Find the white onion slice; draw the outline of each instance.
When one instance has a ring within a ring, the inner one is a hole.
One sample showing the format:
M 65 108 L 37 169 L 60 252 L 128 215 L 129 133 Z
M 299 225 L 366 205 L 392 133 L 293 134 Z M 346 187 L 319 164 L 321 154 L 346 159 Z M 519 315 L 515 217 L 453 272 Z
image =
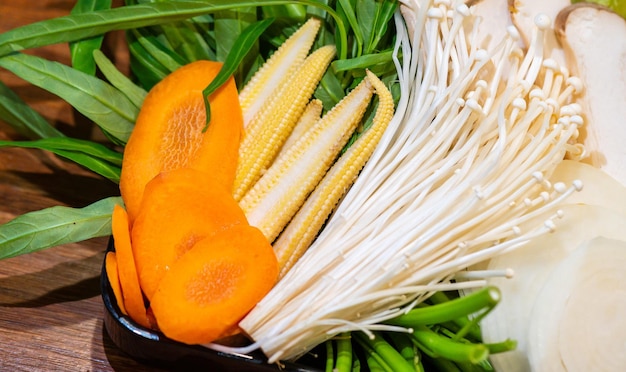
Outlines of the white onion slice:
M 615 371 L 623 370 L 626 365 L 626 278 L 626 241 L 598 237 L 581 245 L 556 267 L 537 296 L 531 317 L 528 342 L 529 359 L 534 371 L 540 372 Z
M 590 204 L 602 206 L 626 214 L 626 187 L 608 174 L 600 169 L 588 164 L 570 160 L 563 160 L 555 169 L 553 173 L 549 178 L 551 182 L 562 182 L 566 184 L 570 184 L 575 180 L 582 180 L 583 184 L 582 190 L 571 195 L 566 201 L 571 204 Z
M 500 303 L 481 323 L 484 340 L 488 342 L 498 342 L 508 338 L 518 341 L 517 351 L 493 355 L 491 359 L 496 370 L 509 371 L 528 371 L 530 368 L 527 361 L 529 324 L 534 300 L 555 267 L 573 251 L 582 242 L 601 236 L 615 239 L 626 240 L 626 216 L 613 210 L 595 205 L 569 204 L 561 208 L 564 215 L 561 220 L 556 221 L 557 227 L 556 231 L 533 240 L 526 245 L 514 251 L 493 258 L 487 268 L 496 270 L 510 268 L 514 269 L 514 277 L 510 279 L 496 277 L 489 279 L 489 284 L 499 287 L 503 295 Z

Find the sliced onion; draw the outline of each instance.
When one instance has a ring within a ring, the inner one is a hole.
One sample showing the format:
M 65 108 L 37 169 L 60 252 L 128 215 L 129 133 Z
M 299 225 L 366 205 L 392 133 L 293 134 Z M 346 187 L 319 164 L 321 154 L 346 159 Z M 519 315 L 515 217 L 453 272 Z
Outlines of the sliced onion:
M 556 267 L 537 296 L 529 324 L 528 353 L 533 370 L 551 372 L 566 371 L 571 372 L 582 371 L 620 371 L 626 366 L 626 278 L 626 241 L 598 237 L 582 244 Z
M 481 325 L 485 342 L 498 342 L 508 338 L 516 340 L 518 344 L 517 351 L 492 355 L 492 361 L 496 370 L 509 371 L 528 371 L 529 367 L 526 355 L 529 349 L 528 333 L 530 325 L 531 314 L 535 299 L 553 270 L 582 242 L 590 240 L 598 236 L 603 236 L 614 239 L 626 240 L 626 215 L 604 207 L 581 204 L 569 204 L 562 206 L 563 218 L 557 221 L 556 231 L 533 240 L 523 247 L 492 259 L 488 265 L 489 269 L 499 270 L 509 268 L 514 270 L 514 277 L 510 279 L 500 278 L 490 278 L 488 283 L 499 287 L 502 293 L 502 300 L 490 314 L 484 318 Z
M 625 186 L 600 169 L 585 163 L 571 160 L 565 160 L 560 163 L 549 178 L 553 182 L 559 181 L 569 185 L 575 180 L 583 180 L 583 189 L 579 192 L 574 193 L 567 199 L 567 203 L 574 204 L 582 203 L 603 206 L 626 215 L 626 190 Z

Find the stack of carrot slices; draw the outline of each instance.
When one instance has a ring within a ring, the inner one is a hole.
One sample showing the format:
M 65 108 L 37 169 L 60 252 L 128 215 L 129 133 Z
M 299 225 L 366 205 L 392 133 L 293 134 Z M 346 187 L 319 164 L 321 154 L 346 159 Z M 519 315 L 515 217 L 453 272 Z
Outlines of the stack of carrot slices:
M 232 194 L 243 122 L 236 86 L 232 78 L 209 97 L 212 114 L 208 129 L 204 131 L 206 117 L 202 91 L 215 78 L 221 67 L 221 63 L 209 61 L 196 61 L 180 68 L 161 81 L 147 95 L 124 153 L 120 188 L 125 207 L 116 206 L 113 212 L 112 229 L 116 252 L 109 252 L 105 260 L 106 271 L 121 311 L 142 326 L 159 330 L 169 338 L 189 344 L 208 343 L 238 332 L 237 324 L 274 285 L 278 277 L 278 263 L 271 244 L 257 228 L 250 225 Z

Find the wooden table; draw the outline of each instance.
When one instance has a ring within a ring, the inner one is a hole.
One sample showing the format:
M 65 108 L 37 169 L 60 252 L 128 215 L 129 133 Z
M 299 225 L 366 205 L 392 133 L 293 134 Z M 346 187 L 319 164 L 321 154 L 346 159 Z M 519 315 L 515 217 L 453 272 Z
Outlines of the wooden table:
M 149 371 L 160 370 L 138 363 L 127 356 L 113 344 L 103 327 L 103 306 L 100 294 L 100 274 L 107 238 L 99 238 L 76 244 L 69 244 L 34 253 L 0 261 L 0 371 Z M 108 196 L 119 195 L 117 185 L 43 151 L 16 149 L 0 149 L 0 224 L 23 213 L 57 205 L 80 207 Z M 19 79 L 0 68 L 0 80 L 8 85 L 55 126 L 68 134 L 84 137 L 97 137 L 97 132 L 62 100 Z M 72 0 L 38 1 L 12 0 L 0 2 L 0 32 L 39 20 L 67 14 L 76 1 Z M 31 53 L 67 63 L 69 56 L 66 44 L 36 50 Z M 0 122 L 0 139 L 18 138 L 6 123 Z M 124 52 L 116 49 L 119 65 L 124 67 Z M 111 45 L 119 45 L 113 37 L 106 41 Z

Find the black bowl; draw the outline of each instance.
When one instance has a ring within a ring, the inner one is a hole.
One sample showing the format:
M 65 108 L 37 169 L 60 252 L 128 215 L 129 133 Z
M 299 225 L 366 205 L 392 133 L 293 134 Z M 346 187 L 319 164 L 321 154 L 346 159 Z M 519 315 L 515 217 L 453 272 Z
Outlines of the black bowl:
M 297 363 L 281 362 L 281 366 L 274 364 L 268 364 L 266 359 L 262 352 L 258 351 L 248 354 L 231 354 L 220 352 L 196 345 L 189 345 L 169 339 L 159 332 L 143 327 L 121 313 L 106 273 L 105 265 L 103 264 L 101 275 L 101 292 L 105 309 L 104 314 L 104 327 L 115 345 L 134 359 L 146 364 L 175 369 L 176 371 L 201 369 L 206 370 L 233 371 L 296 371 L 307 372 L 322 371 L 323 358 L 313 356 L 319 353 L 315 352 L 300 359 Z M 114 251 L 113 239 L 110 240 L 106 251 Z M 321 350 L 319 355 L 324 356 Z

